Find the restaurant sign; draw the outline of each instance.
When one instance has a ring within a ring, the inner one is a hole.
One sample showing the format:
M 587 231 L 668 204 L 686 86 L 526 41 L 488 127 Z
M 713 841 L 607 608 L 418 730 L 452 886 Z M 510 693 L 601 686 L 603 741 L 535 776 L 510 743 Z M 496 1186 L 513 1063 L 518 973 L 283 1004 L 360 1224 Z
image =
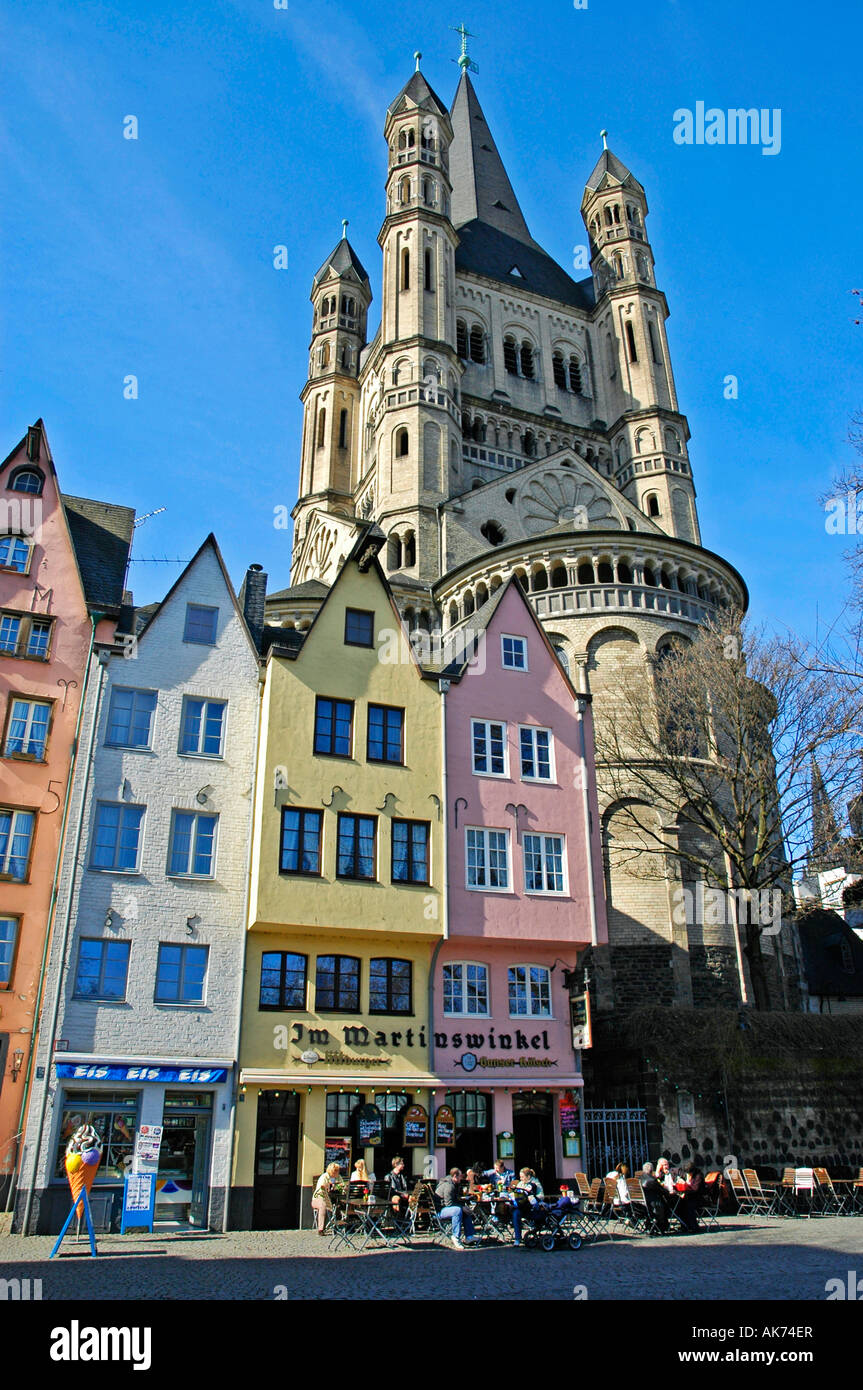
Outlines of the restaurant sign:
M 435 1123 L 435 1147 L 453 1147 L 455 1143 L 455 1119 L 453 1110 L 448 1105 L 442 1105 L 436 1110 Z
M 403 1124 L 403 1146 L 428 1146 L 429 1121 L 427 1112 L 423 1106 L 416 1104 L 409 1107 L 405 1114 Z

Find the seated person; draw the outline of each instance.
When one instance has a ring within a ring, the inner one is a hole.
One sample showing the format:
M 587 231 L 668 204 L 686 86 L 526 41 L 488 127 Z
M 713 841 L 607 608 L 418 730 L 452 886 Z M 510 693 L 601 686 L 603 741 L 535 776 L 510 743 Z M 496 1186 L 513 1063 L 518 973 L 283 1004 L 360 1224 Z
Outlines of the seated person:
M 704 1175 L 694 1162 L 690 1161 L 684 1167 L 686 1187 L 678 1205 L 677 1213 L 689 1233 L 696 1233 L 699 1229 L 697 1213 L 706 1197 Z
M 403 1158 L 397 1155 L 392 1160 L 391 1170 L 383 1180 L 388 1190 L 388 1199 L 395 1215 L 399 1217 L 407 1216 L 408 1206 L 408 1185 L 405 1173 L 405 1164 Z
M 450 1219 L 452 1223 L 452 1236 L 454 1248 L 460 1250 L 465 1248 L 462 1242 L 462 1231 L 466 1232 L 466 1240 L 473 1240 L 473 1222 L 470 1213 L 463 1211 L 460 1189 L 463 1175 L 460 1169 L 452 1168 L 448 1176 L 438 1183 L 435 1192 L 441 1203 L 439 1214 L 442 1220 Z
M 484 1172 L 483 1176 L 490 1180 L 497 1191 L 505 1191 L 514 1183 L 515 1177 L 514 1172 L 506 1168 L 504 1160 L 498 1158 L 492 1168 Z
M 667 1189 L 658 1181 L 652 1162 L 645 1162 L 640 1177 L 642 1189 L 649 1214 L 658 1230 L 665 1234 L 668 1228 L 669 1210 Z

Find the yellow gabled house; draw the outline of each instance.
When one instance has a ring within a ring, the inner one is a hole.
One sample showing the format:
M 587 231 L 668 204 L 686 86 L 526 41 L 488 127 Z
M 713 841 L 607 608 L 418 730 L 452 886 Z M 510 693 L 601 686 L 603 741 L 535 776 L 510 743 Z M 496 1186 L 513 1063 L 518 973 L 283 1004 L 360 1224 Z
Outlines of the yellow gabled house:
M 431 1146 L 418 1113 L 405 1120 L 409 1107 L 431 1108 L 429 970 L 433 949 L 444 933 L 443 702 L 437 677 L 422 670 L 411 648 L 376 556 L 384 536 L 368 527 L 348 556 L 307 634 L 276 635 L 264 669 L 240 1051 L 240 1099 L 234 1161 L 231 1225 L 258 1229 L 308 1226 L 312 1183 L 331 1157 L 352 1168 L 359 1156 L 382 1178 L 396 1153 L 404 1153 L 407 1174 L 421 1175 Z

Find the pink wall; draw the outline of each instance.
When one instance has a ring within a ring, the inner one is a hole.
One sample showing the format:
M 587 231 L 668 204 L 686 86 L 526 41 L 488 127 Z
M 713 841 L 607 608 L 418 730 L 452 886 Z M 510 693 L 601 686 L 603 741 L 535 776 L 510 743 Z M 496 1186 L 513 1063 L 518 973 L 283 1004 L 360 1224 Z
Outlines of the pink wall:
M 21 918 L 10 983 L 0 987 L 0 1032 L 9 1034 L 8 1052 L 0 1089 L 0 1174 L 8 1171 L 15 1159 L 14 1141 L 32 1038 L 36 997 L 76 718 L 84 681 L 91 627 L 54 472 L 43 441 L 38 467 L 45 475 L 42 497 L 32 498 L 8 490 L 9 473 L 28 460 L 24 446 L 9 459 L 0 479 L 0 504 L 5 509 L 23 504 L 35 526 L 29 572 L 25 575 L 0 569 L 0 607 L 55 617 L 48 660 L 21 659 L 0 652 L 0 733 L 0 805 L 37 812 L 28 877 L 24 883 L 0 879 L 0 913 Z M 53 703 L 45 761 L 34 761 L 4 756 L 9 713 L 16 694 Z M 14 1052 L 18 1047 L 25 1053 L 18 1081 L 10 1079 Z
M 587 946 L 591 941 L 587 842 L 582 787 L 586 769 L 580 754 L 580 735 L 574 696 L 517 586 L 511 583 L 495 612 L 485 638 L 485 659 L 467 672 L 447 693 L 447 752 L 449 819 L 450 935 Z M 466 828 L 472 825 L 510 830 L 510 888 L 507 892 L 476 891 L 466 888 Z M 525 893 L 521 841 L 524 831 L 563 834 L 566 838 L 568 890 L 562 898 Z M 472 773 L 471 720 L 477 718 L 507 722 L 508 777 L 479 776 Z M 549 783 L 520 780 L 519 724 L 551 728 L 554 740 L 554 780 Z M 587 701 L 583 724 L 588 755 L 586 772 L 592 820 L 593 875 L 598 942 L 607 941 L 590 711 Z M 528 671 L 512 671 L 502 667 L 501 634 L 527 637 Z M 528 809 L 519 813 L 517 842 L 513 814 L 505 807 L 521 803 Z

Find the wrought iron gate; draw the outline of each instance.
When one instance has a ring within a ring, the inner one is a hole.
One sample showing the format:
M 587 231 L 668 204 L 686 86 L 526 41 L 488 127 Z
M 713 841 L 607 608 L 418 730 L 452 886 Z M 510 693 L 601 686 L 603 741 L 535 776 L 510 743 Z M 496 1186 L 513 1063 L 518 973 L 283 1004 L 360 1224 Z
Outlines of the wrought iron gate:
M 589 1177 L 603 1177 L 622 1161 L 629 1165 L 630 1173 L 635 1175 L 649 1157 L 647 1139 L 647 1111 L 643 1107 L 585 1108 L 585 1169 Z

